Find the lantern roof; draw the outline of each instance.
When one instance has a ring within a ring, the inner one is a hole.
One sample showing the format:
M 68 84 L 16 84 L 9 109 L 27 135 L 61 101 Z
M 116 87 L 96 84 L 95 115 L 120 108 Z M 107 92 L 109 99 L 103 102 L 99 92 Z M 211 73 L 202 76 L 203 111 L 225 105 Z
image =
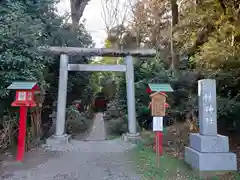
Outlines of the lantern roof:
M 7 89 L 14 90 L 38 90 L 40 89 L 38 85 L 37 86 L 37 82 L 31 81 L 17 81 L 13 82 L 9 87 L 8 85 Z
M 166 93 L 160 92 L 156 92 L 152 94 L 151 93 L 150 97 L 157 96 L 155 95 L 160 95 L 166 97 L 167 97 Z
M 159 84 L 148 84 L 149 88 L 153 91 L 158 92 L 173 92 L 174 91 L 170 85 L 171 84 L 166 83 L 163 83 Z

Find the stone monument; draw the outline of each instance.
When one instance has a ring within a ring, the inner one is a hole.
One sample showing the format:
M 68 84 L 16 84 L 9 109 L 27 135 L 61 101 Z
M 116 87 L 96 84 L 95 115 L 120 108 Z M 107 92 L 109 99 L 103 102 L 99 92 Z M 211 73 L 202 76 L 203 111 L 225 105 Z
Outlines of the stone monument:
M 227 136 L 222 136 L 217 133 L 217 115 L 216 92 L 216 81 L 212 79 L 204 79 L 198 81 L 198 95 L 199 121 L 200 133 L 190 133 L 190 146 L 185 148 L 185 160 L 191 167 L 200 171 L 232 171 L 237 170 L 237 165 L 236 154 L 229 152 L 229 141 Z

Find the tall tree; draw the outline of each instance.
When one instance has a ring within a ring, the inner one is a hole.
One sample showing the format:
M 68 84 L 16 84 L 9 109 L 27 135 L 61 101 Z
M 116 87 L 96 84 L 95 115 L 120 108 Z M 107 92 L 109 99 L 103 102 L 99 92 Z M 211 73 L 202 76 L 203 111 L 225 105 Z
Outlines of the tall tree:
M 172 33 L 174 33 L 174 29 L 178 22 L 178 7 L 177 0 L 170 0 L 171 4 L 171 13 L 172 17 L 171 30 L 171 51 L 172 67 L 173 71 L 177 72 L 176 71 L 176 67 L 179 63 L 179 59 L 177 54 L 174 42 L 174 37 L 173 39 L 174 34 Z
M 90 0 L 70 0 L 71 9 L 71 13 L 72 25 L 73 25 L 72 28 L 74 29 L 78 26 L 80 19 L 82 16 L 85 8 Z

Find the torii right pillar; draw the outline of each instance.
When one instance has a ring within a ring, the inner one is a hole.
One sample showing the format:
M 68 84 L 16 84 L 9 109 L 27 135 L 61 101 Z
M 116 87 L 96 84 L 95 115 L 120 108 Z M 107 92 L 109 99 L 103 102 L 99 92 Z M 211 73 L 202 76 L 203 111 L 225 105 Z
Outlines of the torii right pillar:
M 236 154 L 229 152 L 229 141 L 227 136 L 222 136 L 217 133 L 217 114 L 216 91 L 216 81 L 212 79 L 204 79 L 198 81 L 198 97 L 199 121 L 200 133 L 190 133 L 190 142 L 189 147 L 185 147 L 185 161 L 190 164 L 192 168 L 199 170 L 200 172 L 233 171 L 237 170 L 237 165 Z

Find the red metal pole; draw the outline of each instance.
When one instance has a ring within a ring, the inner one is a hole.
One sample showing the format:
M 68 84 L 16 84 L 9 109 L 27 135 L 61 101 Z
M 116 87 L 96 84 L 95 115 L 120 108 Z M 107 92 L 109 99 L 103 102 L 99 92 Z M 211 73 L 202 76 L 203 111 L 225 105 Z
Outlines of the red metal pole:
M 27 112 L 27 108 L 26 106 L 22 106 L 20 107 L 20 111 L 19 128 L 18 140 L 17 157 L 17 161 L 22 161 L 24 156 L 25 149 L 25 145 L 26 129 L 26 122 Z
M 163 132 L 159 131 L 158 130 L 155 134 L 155 146 L 154 151 L 157 152 L 157 150 L 160 156 L 163 154 L 163 147 L 162 142 L 163 144 L 162 140 L 163 142 Z
M 159 143 L 158 136 L 156 136 L 156 156 L 157 164 L 157 168 L 159 168 L 159 146 L 158 141 Z
M 163 139 L 163 133 L 160 131 L 157 132 L 158 140 L 158 145 L 159 155 L 161 156 L 163 153 L 163 147 L 162 145 L 163 141 L 162 143 Z

